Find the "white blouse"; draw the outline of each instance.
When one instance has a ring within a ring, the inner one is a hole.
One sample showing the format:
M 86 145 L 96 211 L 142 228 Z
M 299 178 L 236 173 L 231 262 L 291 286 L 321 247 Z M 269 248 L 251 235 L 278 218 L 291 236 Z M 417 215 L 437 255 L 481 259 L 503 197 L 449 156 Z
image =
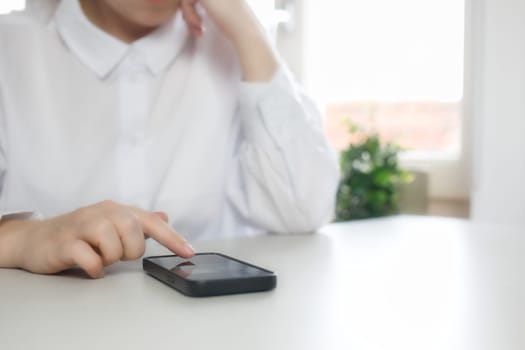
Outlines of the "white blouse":
M 84 15 L 78 1 L 62 1 L 49 16 L 38 8 L 0 17 L 0 215 L 30 211 L 44 217 L 50 217 L 107 199 L 167 213 L 174 228 L 189 239 L 230 236 L 265 231 L 284 233 L 310 232 L 332 219 L 339 173 L 335 154 L 328 145 L 323 134 L 320 114 L 311 101 L 295 85 L 283 66 L 269 83 L 241 83 L 240 66 L 235 52 L 229 41 L 206 19 L 207 33 L 201 38 L 192 38 L 180 16 L 149 35 L 131 44 L 123 43 L 94 26 Z

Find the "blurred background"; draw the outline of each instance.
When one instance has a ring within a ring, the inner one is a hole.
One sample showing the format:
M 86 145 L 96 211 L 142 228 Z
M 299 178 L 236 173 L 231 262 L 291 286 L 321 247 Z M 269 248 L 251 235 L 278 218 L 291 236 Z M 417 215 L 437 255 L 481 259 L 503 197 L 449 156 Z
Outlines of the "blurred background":
M 367 131 L 378 133 L 383 142 L 393 142 L 402 147 L 399 157 L 401 166 L 415 173 L 417 186 L 407 189 L 401 207 L 413 213 L 460 217 L 486 221 L 525 223 L 525 187 L 520 183 L 525 176 L 525 57 L 525 2 L 521 0 L 287 0 L 249 0 L 272 34 L 276 46 L 296 77 L 321 106 L 325 120 L 325 131 L 332 145 L 338 150 L 346 148 L 351 140 L 345 120 L 349 118 Z M 0 14 L 26 7 L 25 0 L 2 0 L 0 4 Z

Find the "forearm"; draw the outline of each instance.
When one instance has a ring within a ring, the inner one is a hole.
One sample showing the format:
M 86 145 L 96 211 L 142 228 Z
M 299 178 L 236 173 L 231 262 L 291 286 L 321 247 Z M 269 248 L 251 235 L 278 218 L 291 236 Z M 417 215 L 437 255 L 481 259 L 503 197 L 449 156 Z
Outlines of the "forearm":
M 243 144 L 239 149 L 239 167 L 237 179 L 232 182 L 232 198 L 238 211 L 247 219 L 256 225 L 273 232 L 311 232 L 331 220 L 339 174 L 336 155 L 327 142 L 323 132 L 320 112 L 311 99 L 304 95 L 283 70 L 279 72 L 269 84 L 257 84 L 257 89 L 249 88 L 250 84 L 245 85 L 246 90 L 240 90 L 243 94 L 239 111 L 241 121 L 242 139 Z M 242 191 L 235 191 L 236 187 L 245 189 Z
M 242 71 L 243 80 L 247 82 L 265 82 L 270 80 L 273 76 L 278 68 L 278 61 L 276 53 L 269 41 L 268 37 L 259 22 L 251 11 L 247 11 L 246 16 L 240 29 L 236 31 L 232 38 L 233 42 L 238 54 Z

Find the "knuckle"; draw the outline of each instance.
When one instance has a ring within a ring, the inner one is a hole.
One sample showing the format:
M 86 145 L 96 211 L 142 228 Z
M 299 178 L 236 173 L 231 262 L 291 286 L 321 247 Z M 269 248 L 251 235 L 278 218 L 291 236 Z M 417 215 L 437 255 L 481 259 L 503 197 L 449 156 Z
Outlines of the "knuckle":
M 97 220 L 92 223 L 93 227 L 93 232 L 97 234 L 98 235 L 103 235 L 105 236 L 109 232 L 113 231 L 113 224 L 109 219 L 103 218 L 98 220 Z
M 74 254 L 78 254 L 83 248 L 83 241 L 79 240 L 73 240 L 69 242 L 68 241 L 65 245 L 65 249 L 68 250 L 70 249 Z
M 72 212 L 72 217 L 75 222 L 80 223 L 86 224 L 91 223 L 95 221 L 98 221 L 100 217 L 105 215 L 105 211 L 106 212 L 112 211 L 119 205 L 114 202 L 110 200 L 105 201 L 101 202 L 88 206 L 77 209 Z
M 121 256 L 116 254 L 117 253 L 112 252 L 112 253 L 106 255 L 105 254 L 103 258 L 105 266 L 106 265 L 110 265 L 114 263 L 115 263 L 121 259 Z
M 104 209 L 108 209 L 106 210 L 112 209 L 118 206 L 118 204 L 112 200 L 105 200 L 99 203 L 99 205 Z
M 117 249 L 105 249 L 102 254 L 104 265 L 109 265 L 114 263 L 118 261 L 122 258 L 122 251 Z
M 83 266 L 87 271 L 96 273 L 102 269 L 103 268 L 100 263 L 100 261 L 96 259 L 91 258 L 83 261 Z M 69 248 L 74 255 L 78 255 L 83 253 L 82 252 L 85 248 L 85 244 L 83 241 L 79 240 L 75 240 L 71 242 L 69 242 Z
M 143 256 L 145 252 L 145 244 L 143 243 L 136 246 L 136 247 L 127 251 L 126 254 L 125 258 L 129 260 L 134 260 L 139 258 Z
M 140 231 L 141 227 L 138 221 L 134 216 L 130 215 L 120 215 L 120 216 L 117 220 L 122 235 L 131 235 L 136 233 Z

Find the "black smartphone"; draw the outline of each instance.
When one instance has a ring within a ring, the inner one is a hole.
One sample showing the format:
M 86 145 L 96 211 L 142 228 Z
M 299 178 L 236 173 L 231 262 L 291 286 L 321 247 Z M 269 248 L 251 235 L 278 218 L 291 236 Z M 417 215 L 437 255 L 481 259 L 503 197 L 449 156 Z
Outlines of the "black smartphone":
M 185 295 L 198 297 L 242 293 L 265 291 L 275 288 L 277 280 L 276 273 L 219 253 L 198 253 L 194 257 L 187 259 L 175 255 L 155 256 L 143 258 L 143 269 L 149 274 L 160 281 L 174 288 Z

